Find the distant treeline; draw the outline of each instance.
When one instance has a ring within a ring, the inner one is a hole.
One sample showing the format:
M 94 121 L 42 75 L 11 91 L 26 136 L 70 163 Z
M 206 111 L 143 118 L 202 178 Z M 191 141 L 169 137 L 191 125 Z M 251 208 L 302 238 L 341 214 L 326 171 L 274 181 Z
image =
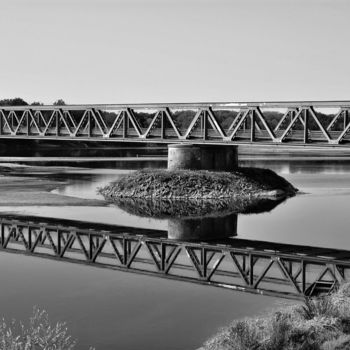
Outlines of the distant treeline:
M 172 113 L 172 118 L 176 126 L 180 129 L 187 129 L 197 112 L 193 110 L 173 110 Z M 236 110 L 214 110 L 213 113 L 219 125 L 226 131 L 231 126 L 237 115 L 238 111 Z M 275 128 L 281 119 L 283 115 L 282 111 L 266 110 L 262 112 L 264 117 L 271 129 Z M 147 128 L 150 124 L 154 117 L 155 113 L 147 113 L 143 111 L 134 110 L 134 116 L 141 128 Z M 40 106 L 44 103 L 38 102 L 28 103 L 21 98 L 14 98 L 12 99 L 4 99 L 0 100 L 0 106 Z M 316 116 L 325 129 L 334 117 L 335 114 L 326 114 L 318 112 L 315 112 Z M 115 120 L 118 112 L 110 111 L 100 111 L 107 125 L 111 126 Z M 70 111 L 71 115 L 78 123 L 83 115 L 83 111 Z M 314 130 L 318 130 L 319 129 L 314 118 L 310 117 L 309 120 L 309 129 Z M 343 121 L 340 117 L 334 126 L 334 129 L 343 129 Z M 293 128 L 301 131 L 304 127 L 300 119 L 295 124 Z M 66 105 L 65 101 L 61 99 L 57 99 L 52 105 L 61 106 Z M 264 129 L 263 124 L 259 118 L 256 118 L 256 122 L 261 129 Z M 165 124 L 167 128 L 171 128 L 170 122 L 165 117 Z M 250 118 L 247 118 L 245 125 L 249 130 L 250 127 Z M 209 122 L 207 124 L 209 129 L 213 127 Z M 155 127 L 160 127 L 158 123 Z M 50 113 L 48 112 L 43 112 L 43 114 Z M 285 125 L 288 124 L 286 120 Z M 288 121 L 290 121 L 290 116 Z
M 0 102 L 0 106 L 29 106 L 27 105 L 36 106 L 40 106 L 45 105 L 41 102 L 36 102 L 38 101 L 33 102 L 30 104 L 28 103 L 24 100 L 22 98 L 16 97 L 17 98 L 7 99 L 1 99 Z M 54 105 L 66 105 L 65 101 L 61 99 L 57 99 L 53 104 Z
M 172 118 L 175 122 L 176 126 L 181 129 L 187 129 L 197 112 L 193 110 L 177 110 L 172 112 Z M 238 110 L 214 110 L 213 113 L 218 124 L 225 130 L 230 128 L 238 113 Z M 277 126 L 284 114 L 279 111 L 267 110 L 269 111 L 263 111 L 264 118 L 272 130 Z M 147 128 L 153 119 L 155 113 L 147 113 L 134 111 L 134 115 L 139 124 L 142 128 Z M 319 112 L 315 112 L 317 118 L 324 128 L 328 126 L 336 114 L 324 114 Z M 112 123 L 117 113 L 111 112 L 101 112 L 107 121 Z M 317 130 L 318 128 L 316 121 L 311 117 L 309 117 L 309 129 L 313 130 Z M 304 127 L 301 121 L 302 117 L 294 124 L 294 129 L 302 130 Z M 257 116 L 256 122 L 261 129 L 265 129 L 261 120 Z M 335 129 L 343 127 L 342 120 L 338 120 L 334 127 Z M 250 129 L 250 119 L 248 116 L 245 126 L 246 128 Z M 166 127 L 171 127 L 169 122 L 166 118 Z M 285 125 L 290 122 L 290 115 L 285 122 Z M 207 121 L 208 129 L 212 128 L 211 124 Z

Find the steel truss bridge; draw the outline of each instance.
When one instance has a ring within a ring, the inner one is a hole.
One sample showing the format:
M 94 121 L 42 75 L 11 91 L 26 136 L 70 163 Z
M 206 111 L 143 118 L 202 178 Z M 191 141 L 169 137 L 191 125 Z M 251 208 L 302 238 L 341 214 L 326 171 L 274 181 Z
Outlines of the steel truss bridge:
M 350 278 L 350 251 L 280 244 L 268 242 L 233 239 L 227 239 L 220 242 L 211 243 L 207 242 L 195 243 L 167 239 L 165 231 L 139 229 L 127 227 L 99 225 L 69 221 L 11 215 L 0 217 L 0 251 L 30 255 L 44 258 L 143 274 L 249 292 L 301 299 L 319 290 L 327 291 Z
M 162 142 L 169 143 L 177 142 L 227 144 L 247 144 L 330 146 L 350 144 L 350 101 L 338 101 L 336 102 L 290 102 L 246 103 L 210 103 L 98 105 L 36 106 L 0 106 L 0 138 L 70 139 L 87 140 Z M 326 114 L 321 110 L 329 110 Z

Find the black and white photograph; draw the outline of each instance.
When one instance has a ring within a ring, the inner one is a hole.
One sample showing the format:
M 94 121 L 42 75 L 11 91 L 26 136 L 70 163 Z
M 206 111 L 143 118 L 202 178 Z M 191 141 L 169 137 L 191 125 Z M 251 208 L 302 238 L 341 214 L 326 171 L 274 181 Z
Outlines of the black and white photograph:
M 0 350 L 350 350 L 350 0 L 0 0 Z

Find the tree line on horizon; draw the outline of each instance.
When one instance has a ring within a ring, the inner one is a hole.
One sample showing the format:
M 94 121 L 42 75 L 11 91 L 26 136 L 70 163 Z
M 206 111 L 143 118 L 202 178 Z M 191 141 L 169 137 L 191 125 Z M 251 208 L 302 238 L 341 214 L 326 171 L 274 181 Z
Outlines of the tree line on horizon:
M 0 106 L 29 106 L 27 105 L 36 106 L 42 106 L 45 104 L 44 103 L 36 101 L 35 101 L 31 103 L 30 104 L 23 99 L 19 97 L 15 97 L 17 98 L 3 99 L 1 99 L 0 102 Z M 53 101 L 53 105 L 59 106 L 60 105 L 66 105 L 65 101 L 62 99 L 57 99 L 54 103 Z

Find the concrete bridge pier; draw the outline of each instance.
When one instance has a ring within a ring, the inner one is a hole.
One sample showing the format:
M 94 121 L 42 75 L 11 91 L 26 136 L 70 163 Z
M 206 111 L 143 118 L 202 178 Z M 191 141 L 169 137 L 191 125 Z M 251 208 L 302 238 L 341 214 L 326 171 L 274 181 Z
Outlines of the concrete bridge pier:
M 238 146 L 226 145 L 228 146 L 208 145 L 178 144 L 168 144 L 168 170 L 177 170 L 181 169 L 202 170 L 225 171 L 234 171 L 238 166 Z
M 185 219 L 168 219 L 168 239 L 185 240 L 193 241 L 210 240 L 215 240 L 235 236 L 237 235 L 237 222 L 238 214 L 233 213 L 226 216 L 220 217 L 189 218 Z

